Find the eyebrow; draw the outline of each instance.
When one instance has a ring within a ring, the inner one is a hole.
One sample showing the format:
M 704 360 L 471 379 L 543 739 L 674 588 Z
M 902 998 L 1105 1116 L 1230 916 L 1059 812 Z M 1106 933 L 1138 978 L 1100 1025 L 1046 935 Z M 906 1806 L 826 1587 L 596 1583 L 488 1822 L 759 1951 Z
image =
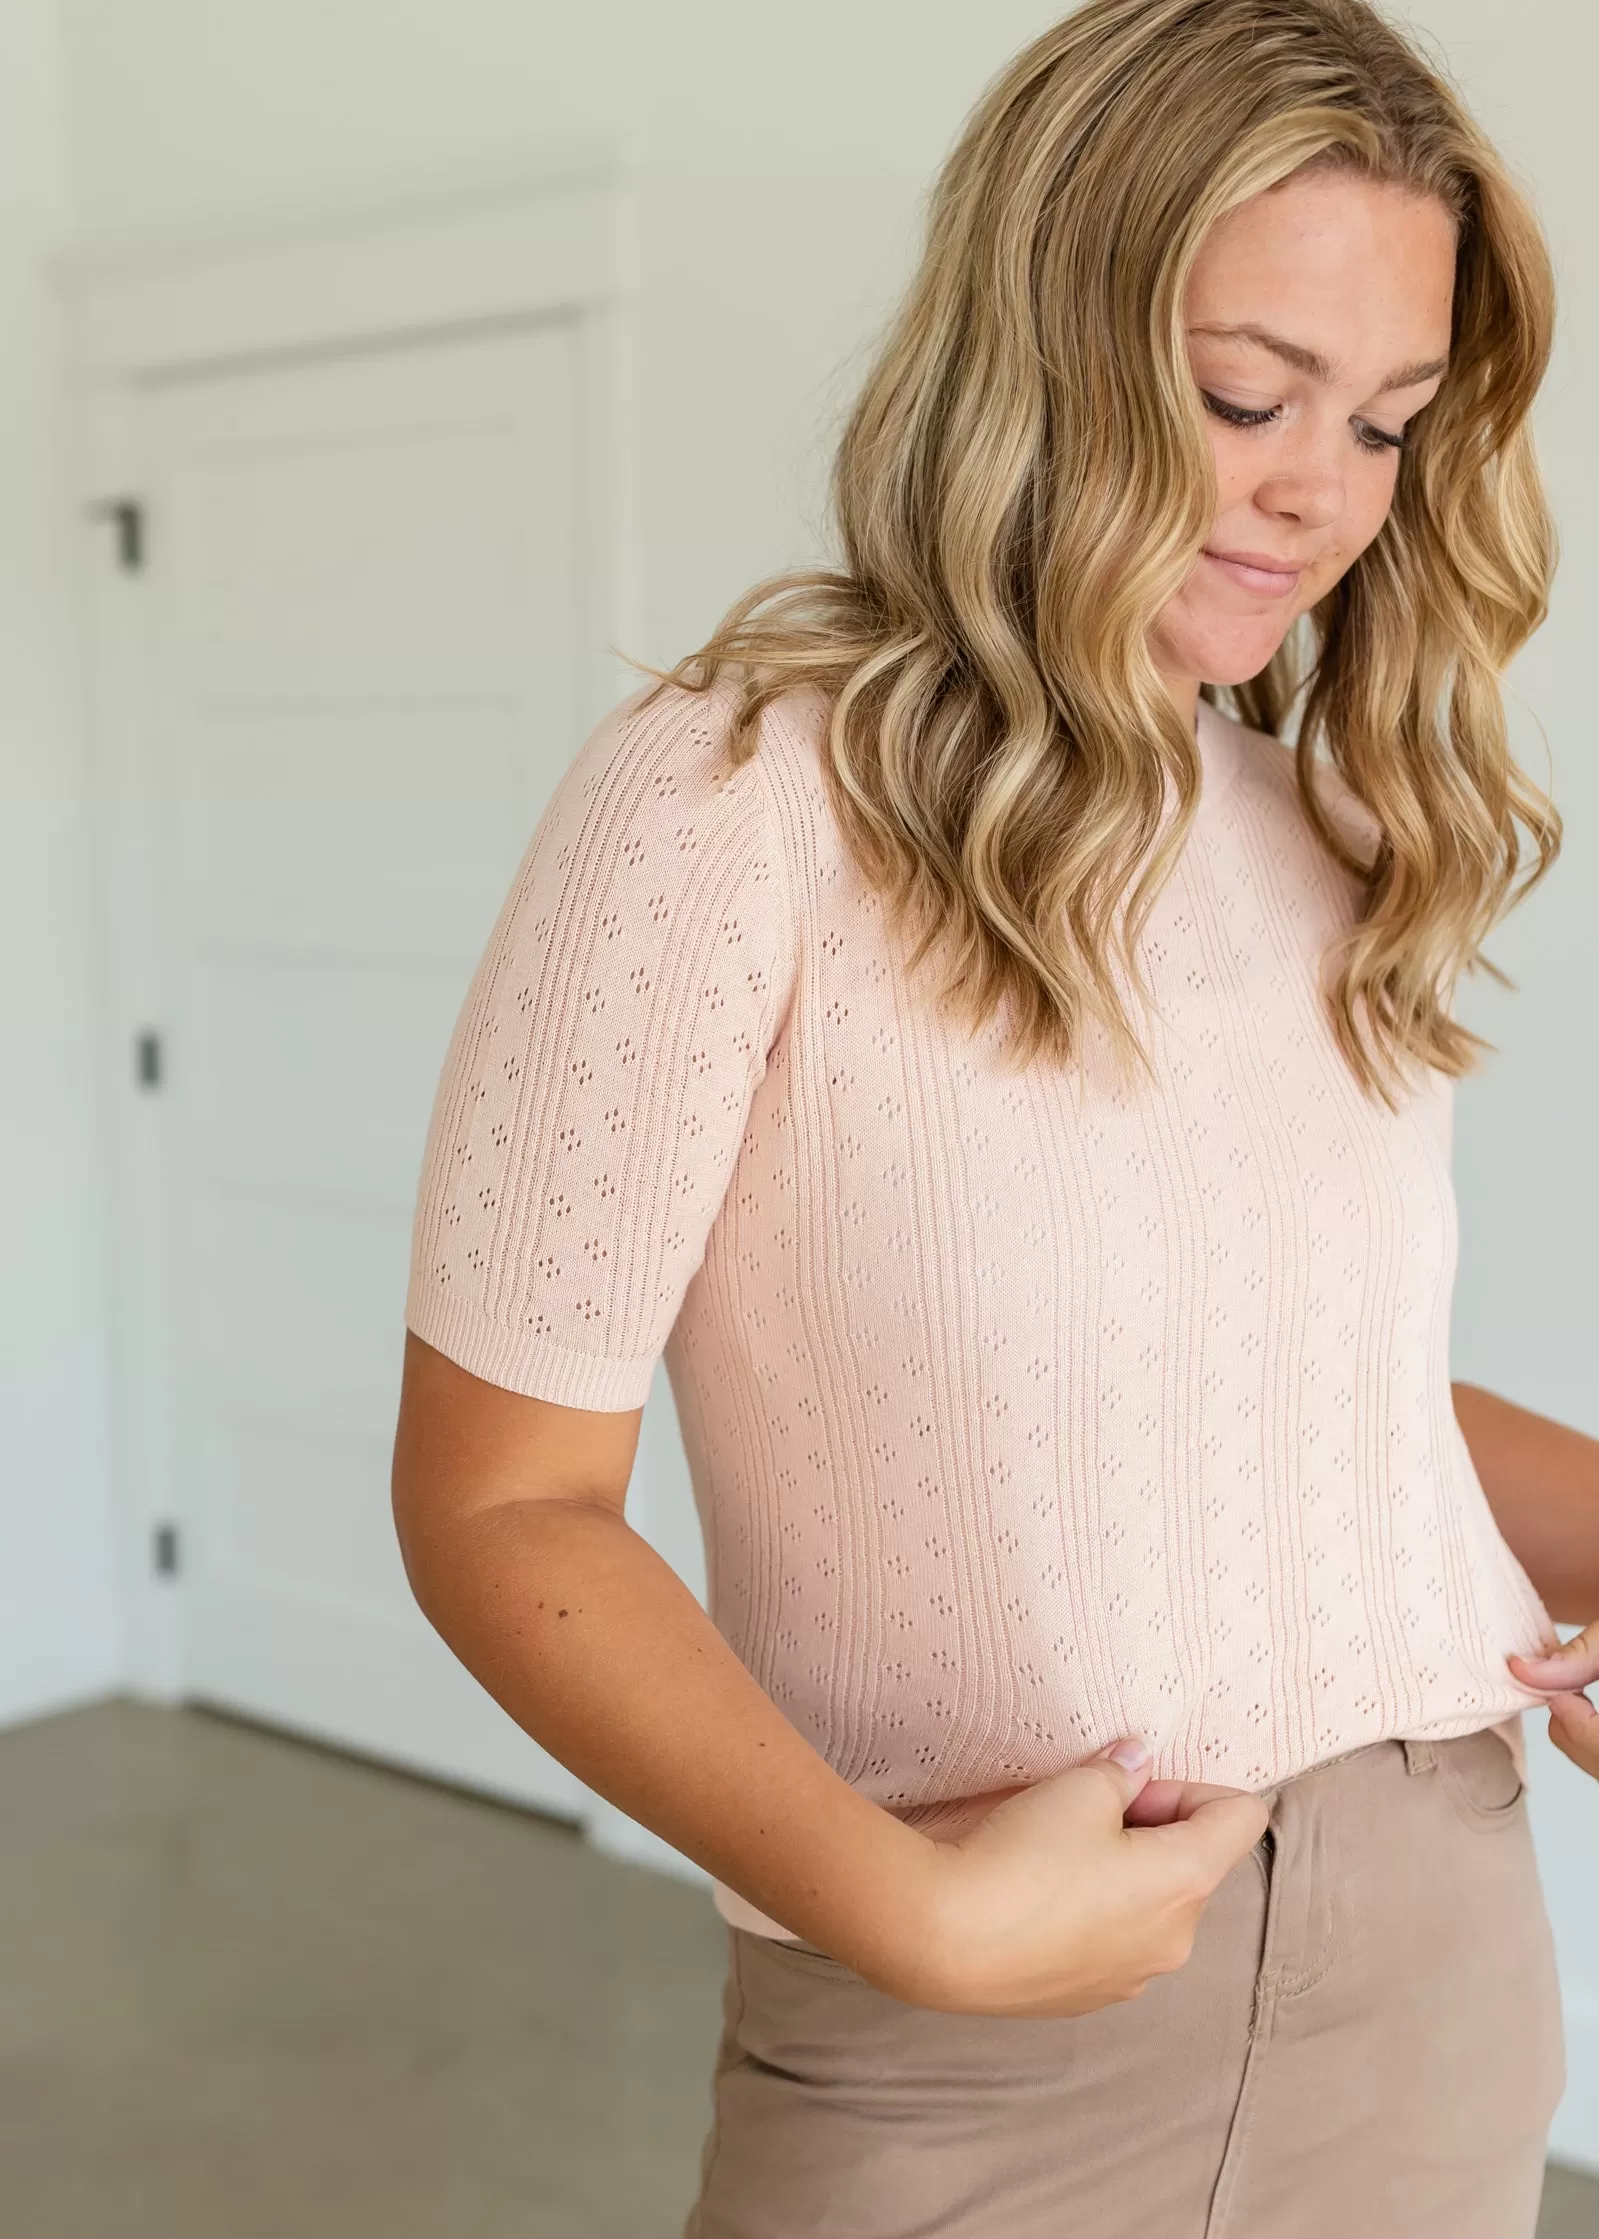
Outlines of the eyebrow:
M 1239 339 L 1254 342 L 1316 380 L 1329 384 L 1335 377 L 1335 370 L 1330 361 L 1319 352 L 1253 324 L 1207 325 L 1194 326 L 1190 332 L 1228 339 Z M 1398 368 L 1381 383 L 1378 393 L 1400 390 L 1422 383 L 1446 372 L 1448 363 L 1447 358 L 1414 362 Z

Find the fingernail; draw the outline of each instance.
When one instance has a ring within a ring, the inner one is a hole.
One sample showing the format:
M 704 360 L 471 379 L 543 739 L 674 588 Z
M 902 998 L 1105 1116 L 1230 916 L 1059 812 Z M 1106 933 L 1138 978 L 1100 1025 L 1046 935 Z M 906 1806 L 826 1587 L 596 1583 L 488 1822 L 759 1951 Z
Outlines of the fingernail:
M 1105 1757 L 1113 1760 L 1130 1771 L 1137 1771 L 1150 1762 L 1150 1752 L 1140 1740 L 1129 1737 L 1117 1741 L 1101 1753 Z

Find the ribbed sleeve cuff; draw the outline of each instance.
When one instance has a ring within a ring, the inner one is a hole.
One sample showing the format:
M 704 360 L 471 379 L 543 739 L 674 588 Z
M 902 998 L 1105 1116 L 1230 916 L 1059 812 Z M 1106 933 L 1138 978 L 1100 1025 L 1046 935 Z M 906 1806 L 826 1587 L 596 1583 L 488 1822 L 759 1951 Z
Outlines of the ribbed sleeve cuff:
M 414 1334 L 472 1374 L 521 1395 L 599 1411 L 625 1411 L 645 1404 L 659 1355 L 622 1359 L 579 1353 L 529 1331 L 513 1329 L 487 1319 L 469 1300 L 414 1281 L 406 1294 L 405 1321 Z

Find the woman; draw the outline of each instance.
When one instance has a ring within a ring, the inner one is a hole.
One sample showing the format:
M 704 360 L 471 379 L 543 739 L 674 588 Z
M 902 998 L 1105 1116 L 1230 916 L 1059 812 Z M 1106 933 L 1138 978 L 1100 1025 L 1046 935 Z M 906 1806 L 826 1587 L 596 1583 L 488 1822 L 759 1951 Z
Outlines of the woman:
M 1451 1088 L 1479 1046 L 1450 1009 L 1458 971 L 1559 842 L 1555 812 L 1508 758 L 1497 677 L 1543 614 L 1551 544 L 1525 423 L 1548 353 L 1552 289 L 1537 226 L 1455 98 L 1359 0 L 1095 0 L 1020 56 L 979 106 L 936 191 L 925 259 L 844 436 L 837 481 L 844 564 L 752 593 L 702 650 L 592 734 L 541 821 L 456 1029 L 434 1115 L 418 1212 L 395 1488 L 404 1558 L 422 1606 L 469 1668 L 544 1747 L 714 1875 L 732 1946 L 715 2124 L 690 2229 L 704 2239 L 848 2232 L 870 2239 L 1531 2234 L 1562 2063 L 1552 1958 L 1522 1798 L 1520 1710 L 1547 1699 L 1560 1746 L 1598 1770 L 1582 1653 L 1552 1666 L 1553 1625 L 1599 1608 L 1599 1444 L 1448 1379 Z M 642 1402 L 665 1356 L 707 1537 L 710 1619 L 622 1519 Z

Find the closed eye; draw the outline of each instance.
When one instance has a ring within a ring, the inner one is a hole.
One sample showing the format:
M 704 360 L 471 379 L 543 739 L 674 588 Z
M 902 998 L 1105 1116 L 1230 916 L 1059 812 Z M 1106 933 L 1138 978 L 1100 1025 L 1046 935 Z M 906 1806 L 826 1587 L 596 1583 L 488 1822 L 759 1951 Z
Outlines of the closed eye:
M 1282 407 L 1248 408 L 1232 404 L 1208 392 L 1201 391 L 1202 402 L 1212 414 L 1230 425 L 1249 428 L 1270 424 L 1279 418 Z M 1367 453 L 1376 455 L 1388 450 L 1404 450 L 1407 446 L 1407 433 L 1392 434 L 1361 420 L 1352 420 L 1351 425 L 1358 446 Z
M 1279 417 L 1280 407 L 1258 408 L 1247 408 L 1231 404 L 1207 392 L 1201 391 L 1203 401 L 1210 412 L 1230 425 L 1248 427 L 1267 424 Z

